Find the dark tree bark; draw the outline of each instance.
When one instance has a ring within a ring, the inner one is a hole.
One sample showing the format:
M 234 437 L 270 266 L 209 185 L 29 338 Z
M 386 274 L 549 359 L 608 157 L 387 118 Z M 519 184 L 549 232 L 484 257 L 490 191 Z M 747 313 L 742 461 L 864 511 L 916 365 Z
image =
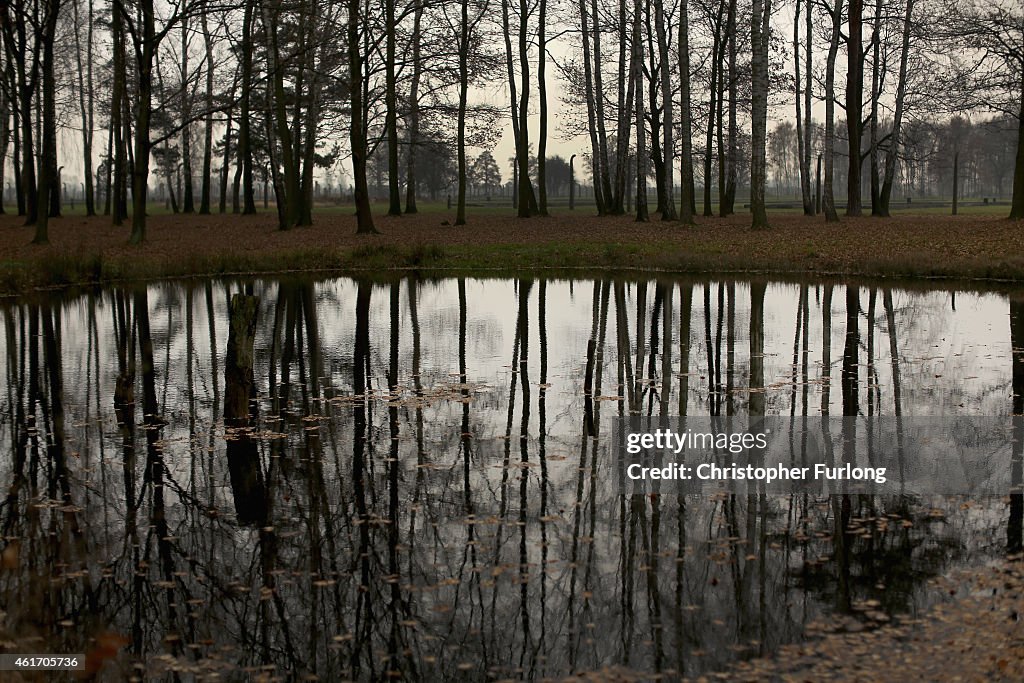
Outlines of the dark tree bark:
M 246 0 L 243 15 L 243 31 L 241 49 L 241 71 L 237 150 L 238 156 L 238 168 L 241 172 L 243 214 L 256 214 L 254 197 L 251 132 L 251 92 L 253 88 L 253 44 L 255 0 Z M 268 32 L 272 31 L 273 27 L 265 27 Z M 272 116 L 269 111 L 266 116 Z M 268 74 L 268 79 L 273 75 Z
M 274 131 L 280 147 L 280 161 L 283 177 L 283 183 L 278 200 L 279 230 L 289 230 L 300 223 L 301 187 L 298 155 L 288 116 L 287 107 L 288 98 L 284 83 L 284 73 L 285 65 L 281 62 L 278 34 L 279 14 L 271 12 L 265 4 L 262 9 L 267 38 L 268 85 L 272 85 L 273 115 L 275 123 Z M 362 108 L 353 106 L 352 116 L 362 118 Z M 361 93 L 360 87 L 350 87 L 353 93 Z M 358 156 L 353 149 L 353 164 Z M 359 79 L 352 83 L 361 83 Z M 360 68 L 357 60 L 356 68 Z M 365 147 L 365 139 L 361 142 Z
M 85 23 L 86 37 L 85 59 L 83 63 L 81 40 L 78 28 L 81 24 L 79 13 L 79 0 L 73 3 L 74 14 L 78 89 L 78 97 L 82 123 L 83 158 L 85 208 L 87 217 L 96 215 L 95 210 L 94 181 L 92 165 L 92 149 L 94 118 L 93 72 L 93 40 L 94 10 L 92 0 L 89 0 L 87 19 Z M 3 144 L 6 145 L 6 133 L 3 137 Z M 0 189 L 3 184 L 2 176 L 0 178 Z M 6 126 L 6 111 L 4 117 Z
M 42 54 L 40 66 L 42 82 L 42 119 L 41 146 L 39 162 L 39 180 L 36 228 L 33 244 L 48 244 L 48 217 L 59 216 L 59 181 L 57 170 L 56 82 L 54 71 L 54 48 L 60 4 L 60 0 L 48 0 L 44 5 L 44 24 L 40 39 Z M 53 210 L 53 198 L 56 198 L 56 211 Z
M 146 229 L 146 209 L 151 145 L 150 136 L 150 124 L 152 112 L 153 65 L 157 42 L 155 32 L 155 17 L 153 0 L 139 0 L 138 9 L 141 22 L 136 28 L 136 34 L 141 34 L 134 38 L 137 67 L 137 96 L 135 122 L 135 145 L 134 162 L 132 166 L 132 229 L 130 239 L 131 244 L 140 244 L 145 241 Z M 121 12 L 126 21 L 125 8 L 121 4 Z
M 811 191 L 809 134 L 811 124 L 809 99 L 810 95 L 809 82 L 805 85 L 801 79 L 801 69 L 800 36 L 801 0 L 796 0 L 793 37 L 794 59 L 795 108 L 798 143 L 799 165 L 803 211 L 804 215 L 810 216 L 814 215 L 814 205 Z M 808 1 L 806 11 L 806 19 L 810 28 L 812 6 Z M 811 49 L 811 43 L 809 39 L 805 48 L 809 58 Z M 801 93 L 807 99 L 802 102 Z M 806 118 L 804 106 L 807 101 L 806 112 Z
M 713 216 L 711 189 L 712 154 L 718 97 L 722 48 L 722 14 L 724 10 L 724 2 L 720 0 L 717 14 L 714 23 L 714 31 L 711 57 L 712 61 L 711 80 L 709 90 L 709 102 L 705 152 L 703 164 L 704 173 L 703 192 L 703 216 L 708 217 Z
M 548 215 L 547 198 L 546 154 L 548 131 L 548 114 L 546 72 L 546 38 L 547 0 L 539 0 L 538 33 L 538 72 L 539 122 L 537 164 L 538 194 L 538 213 L 542 216 Z
M 385 123 L 388 148 L 389 204 L 388 215 L 395 216 L 402 215 L 399 181 L 398 134 L 398 124 L 397 81 L 395 69 L 396 37 L 395 2 L 384 2 L 385 10 L 385 38 L 386 48 L 385 71 L 385 96 L 386 118 Z M 465 73 L 461 68 L 461 64 L 467 57 L 464 53 L 460 53 L 460 72 L 465 78 Z M 469 0 L 462 0 L 464 18 L 468 11 L 466 4 Z
M 0 86 L 0 215 L 5 214 L 3 191 L 5 187 L 5 176 L 7 152 L 10 140 L 10 117 L 11 113 L 5 87 Z
M 673 137 L 674 115 L 670 73 L 669 50 L 668 45 L 669 41 L 666 26 L 666 17 L 662 0 L 655 0 L 654 7 L 656 28 L 659 56 L 661 63 L 661 85 L 663 105 L 663 111 L 664 145 L 663 149 L 664 167 L 663 191 L 665 196 L 662 216 L 662 220 L 673 221 L 678 219 L 674 197 L 673 164 L 674 141 Z
M 835 96 L 835 65 L 838 52 L 843 0 L 835 0 L 835 5 L 830 11 L 832 15 L 832 30 L 829 50 L 826 65 L 825 85 L 826 89 L 825 142 L 824 158 L 825 174 L 823 208 L 826 222 L 838 222 L 839 218 L 835 207 L 833 181 L 834 177 L 834 151 L 835 141 L 834 118 Z
M 466 206 L 467 165 L 465 133 L 469 75 L 468 70 L 468 65 L 470 42 L 469 0 L 461 0 L 461 19 L 459 37 L 459 100 L 457 120 L 457 146 L 458 168 L 457 208 L 454 225 L 459 226 L 466 224 L 465 210 Z
M 752 135 L 751 190 L 752 228 L 756 230 L 769 228 L 765 203 L 767 115 L 768 95 L 768 61 L 771 0 L 754 0 L 752 19 L 752 43 L 753 47 L 752 68 Z
M 632 39 L 632 59 L 631 76 L 635 83 L 635 123 L 637 131 L 636 160 L 636 221 L 645 222 L 649 220 L 646 186 L 647 182 L 647 160 L 646 137 L 643 94 L 643 45 L 641 37 L 641 26 L 642 9 L 641 0 L 634 0 L 634 8 Z
M 201 193 L 199 213 L 204 215 L 211 214 L 211 188 L 213 136 L 214 81 L 213 44 L 212 36 L 210 32 L 206 13 L 201 14 L 201 23 L 203 34 L 206 58 L 206 97 L 205 101 L 207 113 L 205 117 Z
M 7 2 L 0 4 L 3 20 L 0 25 L 3 31 L 5 51 L 9 63 L 13 65 L 12 90 L 16 95 L 17 118 L 20 124 L 21 134 L 20 143 L 21 159 L 19 215 L 26 215 L 25 225 L 35 225 L 38 213 L 38 198 L 33 137 L 33 112 L 32 103 L 37 87 L 38 62 L 41 51 L 38 44 L 30 45 L 28 38 L 29 25 L 28 8 L 24 2 Z
M 583 49 L 585 88 L 585 98 L 587 109 L 588 130 L 591 143 L 591 165 L 595 204 L 599 216 L 605 215 L 606 211 L 605 203 L 606 197 L 602 183 L 602 176 L 605 164 L 605 159 L 602 155 L 599 137 L 594 84 L 594 70 L 591 58 L 591 36 L 587 4 L 586 0 L 580 0 L 579 5 Z
M 112 200 L 111 216 L 113 225 L 121 225 L 127 217 L 127 146 L 128 140 L 124 132 L 126 128 L 124 118 L 126 94 L 126 64 L 123 7 L 121 0 L 115 0 L 112 16 L 113 56 L 113 68 L 111 110 L 111 126 L 113 134 L 113 186 L 110 193 Z
M 366 171 L 367 151 L 364 107 L 362 86 L 363 80 L 363 58 L 360 48 L 360 24 L 361 2 L 357 0 L 348 0 L 348 18 L 347 31 L 349 66 L 350 114 L 350 138 L 354 183 L 354 197 L 357 220 L 357 234 L 374 234 L 378 232 L 374 226 L 369 199 Z
M 414 11 L 413 30 L 411 39 L 412 47 L 412 75 L 410 87 L 409 104 L 406 198 L 405 214 L 417 214 L 416 196 L 417 188 L 416 160 L 418 151 L 420 132 L 419 126 L 420 118 L 419 88 L 422 75 L 422 66 L 420 53 L 421 31 L 421 23 L 423 11 L 423 6 L 421 0 L 414 0 Z
M 1011 211 L 1009 218 L 1015 220 L 1024 220 L 1024 69 L 1022 69 L 1022 79 L 1020 97 L 1020 112 L 1018 116 L 1018 132 Z
M 230 162 L 232 147 L 232 133 L 234 106 L 227 108 L 227 119 L 225 135 L 224 152 L 220 177 L 219 200 L 218 212 L 222 214 L 226 213 L 228 190 Z M 237 73 L 234 82 L 236 86 L 238 82 Z
M 529 173 L 529 134 L 528 127 L 529 83 L 528 32 L 529 6 L 528 0 L 520 0 L 519 5 L 520 18 L 519 31 L 519 49 L 521 84 L 520 99 L 518 111 L 519 123 L 519 144 L 517 157 L 519 176 L 519 197 L 518 216 L 522 218 L 531 216 L 535 200 Z
M 863 30 L 863 0 L 850 0 L 849 13 L 848 60 L 847 70 L 846 107 L 849 150 L 848 193 L 847 216 L 858 216 L 862 215 L 861 202 L 861 159 L 863 72 L 862 34 Z
M 720 215 L 728 216 L 734 213 L 737 184 L 738 150 L 738 123 L 737 116 L 739 75 L 737 65 L 737 0 L 729 0 L 727 25 L 728 47 L 728 142 L 726 159 L 727 163 L 725 178 L 725 189 L 720 202 Z
M 601 193 L 603 197 L 605 212 L 610 214 L 613 197 L 605 115 L 602 65 L 601 36 L 602 32 L 598 10 L 597 0 L 591 0 L 591 19 L 594 45 L 593 60 L 595 111 L 599 147 L 600 151 L 599 155 L 601 174 Z
M 689 46 L 689 20 L 687 3 L 680 3 L 680 22 L 678 40 L 678 45 L 680 80 L 680 101 L 681 155 L 680 164 L 681 200 L 680 218 L 686 225 L 694 224 L 695 206 L 696 199 L 693 166 L 691 92 Z
M 871 216 L 881 216 L 880 192 L 881 188 L 879 157 L 879 102 L 881 95 L 880 91 L 883 66 L 880 62 L 881 56 L 881 48 L 882 4 L 881 0 L 875 0 L 875 10 L 871 41 L 872 53 L 871 101 L 869 152 L 870 191 L 871 195 Z
M 631 126 L 630 122 L 633 104 L 635 81 L 627 63 L 627 55 L 630 51 L 627 42 L 627 23 L 626 0 L 619 0 L 619 59 L 618 82 L 618 113 L 616 145 L 615 186 L 615 198 L 611 213 L 618 215 L 624 213 L 627 190 L 627 159 Z
M 182 167 L 184 187 L 182 201 L 182 209 L 184 213 L 190 214 L 195 212 L 193 189 L 193 180 L 191 150 L 191 127 L 190 122 L 192 105 L 188 70 L 189 66 L 188 55 L 188 36 L 189 26 L 187 13 L 183 13 L 181 21 L 181 114 L 183 127 L 181 131 L 182 159 Z

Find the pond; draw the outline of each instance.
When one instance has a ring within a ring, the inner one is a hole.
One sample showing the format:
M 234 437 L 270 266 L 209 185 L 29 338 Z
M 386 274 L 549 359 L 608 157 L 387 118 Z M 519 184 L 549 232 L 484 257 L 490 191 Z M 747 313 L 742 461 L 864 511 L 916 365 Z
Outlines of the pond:
M 87 665 L 115 681 L 127 676 L 313 679 L 541 679 L 575 674 L 699 676 L 828 630 L 856 631 L 916 615 L 943 597 L 928 579 L 1020 549 L 1021 497 L 772 494 L 621 495 L 615 485 L 611 421 L 630 415 L 968 415 L 1003 416 L 1024 412 L 1024 299 L 1015 295 L 868 285 L 642 278 L 629 279 L 402 279 L 372 282 L 344 278 L 181 281 L 8 302 L 0 311 L 4 326 L 0 421 L 3 549 L 0 555 L 0 633 L 12 652 L 88 653 Z

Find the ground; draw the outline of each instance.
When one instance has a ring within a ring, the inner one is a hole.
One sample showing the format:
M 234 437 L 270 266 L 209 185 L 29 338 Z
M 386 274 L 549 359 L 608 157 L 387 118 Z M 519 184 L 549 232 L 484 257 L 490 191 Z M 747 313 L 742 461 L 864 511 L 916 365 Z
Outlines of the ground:
M 935 580 L 948 597 L 946 602 L 925 613 L 872 630 L 865 630 L 862 620 L 838 618 L 809 629 L 811 637 L 804 642 L 784 646 L 771 657 L 749 660 L 723 672 L 697 679 L 701 683 L 723 681 L 750 683 L 777 681 L 788 683 L 850 682 L 895 683 L 944 681 L 969 683 L 1024 681 L 1024 566 L 1018 557 L 1009 561 L 959 572 Z M 582 673 L 573 680 L 624 683 L 652 680 L 648 675 L 619 669 Z
M 722 677 L 734 681 L 867 681 L 900 683 L 910 681 L 1024 681 L 1024 568 L 1018 560 L 991 566 L 962 572 L 937 580 L 949 596 L 949 601 L 922 615 L 870 632 L 833 633 L 804 643 L 785 646 L 770 659 L 747 662 Z
M 780 275 L 945 277 L 963 279 L 1024 280 L 1024 232 L 1020 223 L 985 213 L 957 216 L 901 213 L 893 218 L 844 218 L 838 225 L 786 211 L 771 215 L 772 231 L 752 232 L 745 212 L 726 219 L 698 217 L 696 227 L 656 220 L 637 224 L 631 216 L 597 217 L 587 210 L 563 211 L 552 217 L 523 219 L 490 210 L 471 215 L 468 226 L 452 227 L 447 212 L 435 211 L 399 217 L 375 217 L 381 235 L 356 236 L 354 217 L 344 210 L 333 209 L 316 213 L 314 226 L 277 231 L 274 216 L 265 212 L 253 216 L 156 214 L 150 217 L 146 245 L 128 246 L 129 226 L 111 226 L 109 217 L 70 216 L 51 220 L 49 246 L 30 245 L 34 230 L 16 216 L 0 216 L 0 294 L 17 294 L 33 288 L 173 276 L 231 273 L 258 273 L 313 269 L 345 271 L 411 268 L 434 271 L 471 272 L 499 269 L 658 269 L 690 273 L 759 272 Z

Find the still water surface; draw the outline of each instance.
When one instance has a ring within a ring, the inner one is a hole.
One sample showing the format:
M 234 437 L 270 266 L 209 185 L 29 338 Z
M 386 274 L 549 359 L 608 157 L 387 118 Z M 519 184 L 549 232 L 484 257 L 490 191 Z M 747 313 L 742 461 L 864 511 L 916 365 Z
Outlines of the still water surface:
M 537 679 L 611 670 L 689 678 L 827 630 L 860 630 L 917 614 L 943 597 L 928 582 L 936 575 L 1020 549 L 1021 498 L 769 495 L 618 496 L 609 418 L 632 415 L 1005 415 L 1022 412 L 1024 303 L 1004 294 L 752 282 L 656 280 L 416 280 L 380 284 L 341 278 L 167 283 L 4 305 L 0 479 L 8 492 L 1 503 L 0 635 L 12 651 L 87 652 L 109 679 L 268 675 L 286 679 Z

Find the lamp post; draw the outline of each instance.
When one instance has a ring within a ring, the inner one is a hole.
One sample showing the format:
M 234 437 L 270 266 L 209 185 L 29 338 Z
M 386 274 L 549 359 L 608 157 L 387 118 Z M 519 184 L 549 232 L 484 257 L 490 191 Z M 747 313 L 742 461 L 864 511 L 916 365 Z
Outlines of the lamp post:
M 574 160 L 577 155 L 573 153 L 570 158 L 569 167 L 570 165 L 569 209 L 574 211 L 575 205 L 575 192 L 574 169 Z

